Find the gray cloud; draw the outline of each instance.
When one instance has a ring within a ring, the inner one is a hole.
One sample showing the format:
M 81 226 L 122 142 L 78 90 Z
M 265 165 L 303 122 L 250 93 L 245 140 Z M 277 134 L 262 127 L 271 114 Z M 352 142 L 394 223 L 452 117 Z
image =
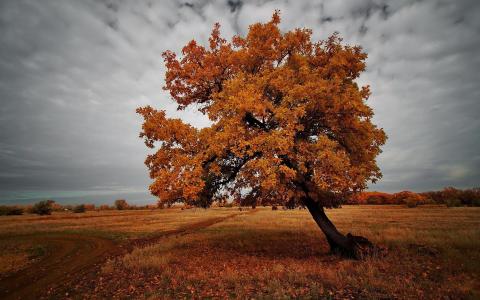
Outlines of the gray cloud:
M 312 27 L 316 39 L 324 38 L 335 31 L 340 32 L 346 42 L 362 45 L 369 54 L 367 71 L 360 79 L 361 84 L 371 84 L 373 93 L 370 102 L 376 113 L 375 121 L 387 131 L 389 139 L 379 160 L 385 177 L 370 189 L 394 191 L 406 189 L 423 190 L 440 188 L 447 185 L 463 187 L 478 186 L 480 177 L 479 103 L 480 59 L 477 53 L 480 46 L 480 6 L 477 1 L 274 1 L 40 1 L 11 0 L 0 2 L 0 188 L 3 194 L 11 196 L 20 191 L 143 191 L 149 182 L 143 162 L 147 151 L 138 136 L 141 120 L 134 112 L 136 107 L 149 104 L 166 110 L 170 116 L 180 117 L 196 126 L 205 126 L 209 122 L 193 109 L 177 113 L 176 106 L 162 89 L 164 69 L 161 53 L 168 49 L 179 52 L 184 44 L 193 38 L 205 45 L 213 24 L 220 21 L 225 37 L 246 33 L 249 24 L 268 20 L 275 9 L 282 10 L 282 30 L 298 27 Z

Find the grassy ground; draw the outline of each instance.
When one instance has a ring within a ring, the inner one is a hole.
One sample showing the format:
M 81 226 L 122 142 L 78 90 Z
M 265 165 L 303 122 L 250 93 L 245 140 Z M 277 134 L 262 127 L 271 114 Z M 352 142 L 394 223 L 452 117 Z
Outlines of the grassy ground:
M 268 208 L 257 208 L 255 213 L 240 214 L 211 226 L 181 235 L 165 237 L 150 245 L 136 248 L 130 253 L 106 261 L 95 276 L 95 284 L 73 287 L 71 293 L 90 298 L 211 298 L 344 298 L 457 299 L 480 298 L 480 208 L 450 208 L 430 206 L 411 209 L 399 206 L 346 206 L 341 209 L 331 210 L 327 212 L 340 230 L 366 236 L 375 243 L 385 245 L 389 249 L 386 256 L 370 258 L 363 261 L 344 260 L 329 254 L 327 243 L 306 210 L 274 211 Z M 128 237 L 149 235 L 201 220 L 236 213 L 236 209 L 189 210 L 183 211 L 176 209 L 159 211 L 93 212 L 80 216 L 62 214 L 46 217 L 20 216 L 15 223 L 0 218 L 0 236 L 30 230 L 99 232 L 103 235 Z
M 101 237 L 119 241 L 149 236 L 153 234 L 157 234 L 180 228 L 186 225 L 216 217 L 226 216 L 232 213 L 232 210 L 224 209 L 207 210 L 201 209 L 192 209 L 183 211 L 179 209 L 169 209 L 165 210 L 149 210 L 133 211 L 129 210 L 121 211 L 91 211 L 80 214 L 76 214 L 68 212 L 55 212 L 51 215 L 41 216 L 30 214 L 19 216 L 0 216 L 0 279 L 16 271 L 22 270 L 34 262 L 38 261 L 45 254 L 50 251 L 54 251 L 56 247 L 49 242 L 47 238 L 42 239 L 42 235 L 47 237 L 52 234 L 78 234 Z
M 154 210 L 132 210 L 90 211 L 83 213 L 77 214 L 69 212 L 55 212 L 51 215 L 45 216 L 32 215 L 32 214 L 20 216 L 6 216 L 0 218 L 0 237 L 9 235 L 30 234 L 34 232 L 69 232 L 95 234 L 113 238 L 132 238 L 175 229 L 188 224 L 214 217 L 225 216 L 231 213 L 230 209 L 194 209 L 184 210 L 176 209 Z
M 423 298 L 438 299 L 444 297 L 453 299 L 466 298 L 478 298 L 480 269 L 480 208 L 460 208 L 426 207 L 411 209 L 398 206 L 347 206 L 342 209 L 328 211 L 329 215 L 342 231 L 366 236 L 376 243 L 386 245 L 389 249 L 387 256 L 358 261 L 345 260 L 328 254 L 326 242 L 306 211 L 274 211 L 259 208 L 256 214 L 243 215 L 215 225 L 193 234 L 173 239 L 135 250 L 126 256 L 107 262 L 103 267 L 104 283 L 99 285 L 98 294 L 106 296 L 129 294 L 136 297 L 169 298 L 185 297 L 284 298 L 296 297 L 313 298 L 400 298 L 404 299 Z

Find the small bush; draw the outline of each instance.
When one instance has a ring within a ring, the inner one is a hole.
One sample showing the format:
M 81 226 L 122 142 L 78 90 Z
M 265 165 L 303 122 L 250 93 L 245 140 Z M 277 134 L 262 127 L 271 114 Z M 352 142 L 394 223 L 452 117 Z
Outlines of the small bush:
M 48 200 L 51 201 L 51 205 L 52 211 L 64 211 L 65 209 L 65 207 L 59 204 L 54 202 L 53 200 Z
M 273 205 L 272 208 L 272 210 L 278 210 L 278 207 L 275 205 Z
M 431 198 L 425 197 L 425 199 L 423 203 L 424 204 L 430 205 L 434 204 L 438 204 Z
M 193 206 L 186 204 L 185 203 L 182 207 L 182 210 L 191 209 L 193 208 Z
M 45 200 L 34 204 L 30 212 L 33 213 L 40 215 L 50 215 L 53 209 L 52 206 L 55 202 L 52 200 Z
M 291 209 L 291 210 L 295 209 L 296 205 L 296 202 L 293 200 L 291 200 L 287 202 L 284 206 L 285 209 Z
M 81 205 L 78 205 L 73 208 L 73 212 L 76 213 L 84 213 L 86 210 L 86 208 L 84 204 L 79 204 Z
M 14 206 L 0 206 L 0 216 L 6 215 L 4 216 L 11 215 L 22 215 L 23 213 L 23 208 L 16 207 Z
M 95 204 L 84 204 L 85 210 L 88 211 L 92 211 L 96 209 Z
M 119 210 L 124 210 L 129 208 L 129 206 L 126 200 L 122 199 L 119 199 L 114 202 L 114 204 L 116 209 Z
M 407 207 L 410 208 L 414 208 L 418 206 L 419 202 L 418 203 L 417 199 L 413 198 L 407 198 L 405 201 Z
M 462 206 L 462 204 L 460 200 L 461 199 L 454 198 L 450 198 L 445 201 L 446 206 L 449 207 L 458 207 Z

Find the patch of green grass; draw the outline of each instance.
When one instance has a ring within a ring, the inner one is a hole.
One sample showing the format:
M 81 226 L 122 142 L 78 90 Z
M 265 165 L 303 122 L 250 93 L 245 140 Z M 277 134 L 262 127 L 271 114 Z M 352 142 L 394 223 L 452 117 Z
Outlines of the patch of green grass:
M 39 258 L 43 256 L 47 253 L 47 248 L 43 245 L 35 245 L 31 247 L 30 247 L 27 252 L 28 252 L 28 258 L 31 260 Z

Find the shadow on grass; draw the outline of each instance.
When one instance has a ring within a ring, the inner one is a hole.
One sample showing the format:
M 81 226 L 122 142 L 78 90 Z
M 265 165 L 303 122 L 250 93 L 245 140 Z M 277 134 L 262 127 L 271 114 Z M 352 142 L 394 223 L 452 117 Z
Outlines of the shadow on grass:
M 232 228 L 224 227 L 226 228 L 205 229 L 198 233 L 199 239 L 196 239 L 182 243 L 182 248 L 194 248 L 203 247 L 212 249 L 216 252 L 224 252 L 229 253 L 232 257 L 239 256 L 252 256 L 260 258 L 273 259 L 284 259 L 307 260 L 313 258 L 324 258 L 328 260 L 332 259 L 326 239 L 320 233 L 316 234 L 308 232 L 299 232 L 286 230 L 266 229 L 257 228 L 253 229 Z

